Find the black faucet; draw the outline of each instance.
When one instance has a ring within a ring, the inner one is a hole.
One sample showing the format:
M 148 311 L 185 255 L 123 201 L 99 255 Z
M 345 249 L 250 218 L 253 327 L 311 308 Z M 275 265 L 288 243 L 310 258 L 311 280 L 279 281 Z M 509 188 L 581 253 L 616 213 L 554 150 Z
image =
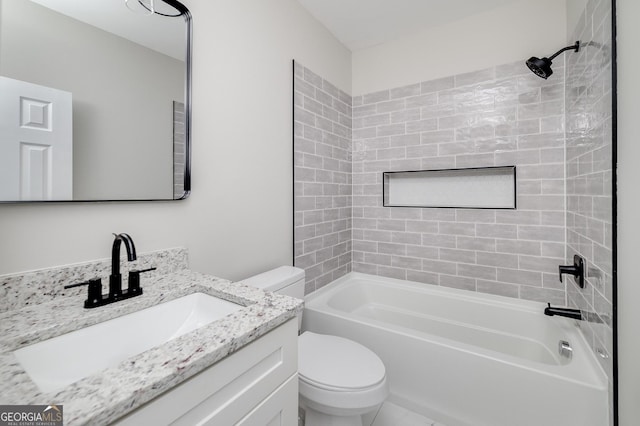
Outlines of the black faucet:
M 65 289 L 84 285 L 88 285 L 88 297 L 84 304 L 85 308 L 93 308 L 137 296 L 143 293 L 140 283 L 140 273 L 151 271 L 157 269 L 154 267 L 142 270 L 130 270 L 129 276 L 128 288 L 123 291 L 121 287 L 122 285 L 122 277 L 120 271 L 120 246 L 124 242 L 127 253 L 127 257 L 128 261 L 132 261 L 137 260 L 135 246 L 131 237 L 125 233 L 120 234 L 114 234 L 115 237 L 112 248 L 112 267 L 111 274 L 109 278 L 109 293 L 106 297 L 102 293 L 102 284 L 100 278 L 93 279 L 85 282 L 64 286 Z
M 584 260 L 580 255 L 574 254 L 574 265 L 559 265 L 559 278 L 562 283 L 562 274 L 568 274 L 573 275 L 576 283 L 580 288 L 584 288 L 585 275 Z
M 544 310 L 544 314 L 548 316 L 556 316 L 554 315 L 561 316 L 571 318 L 578 320 L 582 320 L 583 318 L 581 310 L 577 309 L 566 308 L 556 307 L 551 307 L 549 302 L 548 305 Z
M 113 301 L 119 300 L 123 294 L 121 287 L 122 283 L 122 279 L 120 271 L 120 251 L 121 243 L 124 242 L 127 253 L 127 258 L 130 262 L 137 259 L 135 247 L 133 241 L 129 235 L 125 233 L 114 234 L 115 237 L 112 248 L 112 267 L 111 274 L 109 278 L 109 298 L 113 299 Z

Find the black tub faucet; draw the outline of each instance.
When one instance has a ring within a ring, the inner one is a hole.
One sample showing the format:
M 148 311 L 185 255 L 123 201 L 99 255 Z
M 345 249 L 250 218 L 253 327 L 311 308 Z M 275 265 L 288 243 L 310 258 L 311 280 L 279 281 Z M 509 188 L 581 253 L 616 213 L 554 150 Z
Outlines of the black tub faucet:
M 578 309 L 574 309 L 561 307 L 551 307 L 549 302 L 548 305 L 544 310 L 544 314 L 548 316 L 561 316 L 571 318 L 578 320 L 582 320 L 583 318 L 582 311 Z

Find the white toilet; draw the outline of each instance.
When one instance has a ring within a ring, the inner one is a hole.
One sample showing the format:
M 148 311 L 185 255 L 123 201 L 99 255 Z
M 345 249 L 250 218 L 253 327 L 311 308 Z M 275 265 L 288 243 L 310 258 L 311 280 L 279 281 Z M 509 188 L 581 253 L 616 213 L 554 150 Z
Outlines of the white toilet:
M 318 334 L 307 331 L 299 335 L 299 403 L 305 411 L 305 426 L 362 426 L 362 415 L 378 408 L 389 394 L 386 377 L 385 366 L 376 354 L 359 343 L 337 336 Z M 295 267 L 283 266 L 242 281 L 248 285 L 302 299 L 304 295 L 305 279 L 304 270 Z

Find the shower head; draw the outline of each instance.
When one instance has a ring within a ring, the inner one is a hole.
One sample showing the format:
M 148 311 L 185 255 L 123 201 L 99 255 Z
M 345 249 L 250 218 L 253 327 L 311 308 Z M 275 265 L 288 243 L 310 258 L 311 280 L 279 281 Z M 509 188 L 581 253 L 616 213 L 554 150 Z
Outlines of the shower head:
M 563 52 L 569 50 L 573 50 L 578 53 L 580 46 L 580 42 L 576 41 L 574 45 L 565 47 L 549 57 L 550 58 L 545 57 L 541 58 L 533 57 L 529 58 L 526 62 L 527 67 L 535 74 L 540 77 L 546 79 L 554 73 L 551 67 L 553 59 Z
M 536 57 L 531 57 L 526 63 L 527 67 L 535 74 L 540 77 L 546 79 L 551 76 L 553 72 L 551 67 L 552 61 L 546 57 L 541 59 Z

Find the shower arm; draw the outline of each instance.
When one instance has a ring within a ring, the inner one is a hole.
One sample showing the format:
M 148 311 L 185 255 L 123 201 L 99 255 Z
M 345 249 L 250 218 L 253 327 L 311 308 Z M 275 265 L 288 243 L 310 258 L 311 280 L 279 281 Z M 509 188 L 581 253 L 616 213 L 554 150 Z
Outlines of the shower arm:
M 568 46 L 560 50 L 548 58 L 550 61 L 552 60 L 560 54 L 568 50 L 574 50 L 575 52 L 579 52 L 580 46 L 580 42 L 578 41 L 576 41 L 574 45 L 570 46 Z

